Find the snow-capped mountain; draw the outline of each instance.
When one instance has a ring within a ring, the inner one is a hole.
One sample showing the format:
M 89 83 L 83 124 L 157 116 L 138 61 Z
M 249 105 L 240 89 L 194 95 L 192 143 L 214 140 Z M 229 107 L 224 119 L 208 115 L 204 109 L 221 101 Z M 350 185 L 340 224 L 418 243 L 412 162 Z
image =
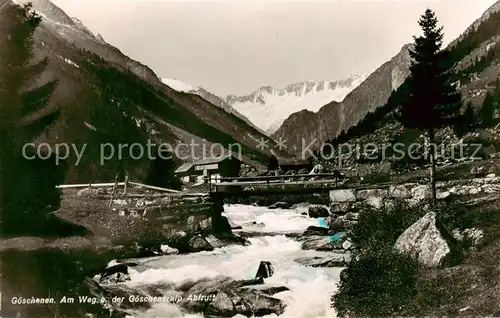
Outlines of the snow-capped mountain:
M 161 78 L 162 82 L 171 88 L 179 92 L 182 92 L 199 95 L 201 97 L 212 104 L 241 119 L 253 127 L 257 129 L 262 133 L 265 133 L 261 129 L 254 125 L 250 120 L 235 109 L 220 97 L 202 87 L 195 87 L 180 80 L 173 78 Z
M 303 110 L 317 111 L 323 106 L 333 101 L 342 101 L 349 93 L 366 79 L 369 74 L 359 74 L 341 80 L 333 81 L 307 81 L 291 84 L 281 89 L 277 89 L 269 86 L 265 86 L 260 88 L 251 94 L 246 96 L 237 96 L 229 95 L 226 99 L 227 103 L 252 121 L 257 126 L 268 133 L 272 133 L 276 131 L 286 119 L 293 113 Z
M 161 81 L 168 86 L 173 89 L 180 92 L 184 92 L 188 93 L 196 89 L 192 86 L 180 80 L 173 78 L 161 78 Z

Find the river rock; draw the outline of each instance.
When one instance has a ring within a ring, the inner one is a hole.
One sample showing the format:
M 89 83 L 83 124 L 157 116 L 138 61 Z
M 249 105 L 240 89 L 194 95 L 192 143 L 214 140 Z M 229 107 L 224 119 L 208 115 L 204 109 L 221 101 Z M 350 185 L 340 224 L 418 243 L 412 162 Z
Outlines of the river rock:
M 108 285 L 121 283 L 130 280 L 130 278 L 128 270 L 128 266 L 125 264 L 116 264 L 118 265 L 111 266 L 107 268 L 100 274 L 96 276 L 96 280 L 102 285 Z
M 261 222 L 251 221 L 247 222 L 246 221 L 243 225 L 244 227 L 257 228 L 264 228 L 265 226 L 265 224 Z
M 255 277 L 256 279 L 261 278 L 267 278 L 271 277 L 274 273 L 274 269 L 272 264 L 268 261 L 261 261 L 259 266 Z
M 214 293 L 213 300 L 206 303 L 203 310 L 204 314 L 208 315 L 226 317 L 231 317 L 236 315 L 253 316 L 257 317 L 262 316 L 275 314 L 276 315 L 281 315 L 284 311 L 286 306 L 282 300 L 269 296 L 261 292 L 251 289 L 241 289 L 236 292 L 228 290 L 219 290 Z
M 308 213 L 309 217 L 314 218 L 321 218 L 328 217 L 330 214 L 327 209 L 323 206 L 319 205 L 311 205 L 308 210 Z
M 304 235 L 317 235 L 315 236 L 322 235 L 328 235 L 329 231 L 329 229 L 324 227 L 310 226 L 309 226 L 303 234 Z
M 199 222 L 200 233 L 201 232 L 205 233 L 213 231 L 212 230 L 212 218 L 210 217 L 205 219 L 204 219 Z
M 199 220 L 194 216 L 192 215 L 193 216 L 189 216 L 187 220 L 187 225 L 188 231 L 195 233 L 197 233 L 201 232 L 201 228 Z
M 285 202 L 277 202 L 267 207 L 270 209 L 288 209 L 292 206 L 289 203 Z
M 445 256 L 450 253 L 450 249 L 446 241 L 442 236 L 436 225 L 436 216 L 435 212 L 429 212 L 403 232 L 396 242 L 394 248 L 401 253 L 408 253 L 418 259 L 420 263 L 426 266 L 432 267 L 440 265 Z
M 330 230 L 337 231 L 343 231 L 346 229 L 347 221 L 345 217 L 344 216 L 334 217 L 330 216 L 332 217 L 325 218 L 326 223 L 327 223 Z
M 344 215 L 350 211 L 352 207 L 352 203 L 348 202 L 343 202 L 345 203 L 335 203 L 331 204 L 330 208 L 331 214 L 336 215 Z
M 330 193 L 330 198 L 332 203 L 354 202 L 355 202 L 356 198 L 355 191 L 351 189 L 342 189 L 340 190 L 331 190 Z
M 338 251 L 342 250 L 342 237 L 338 237 L 334 235 L 332 236 L 310 236 L 299 239 L 302 241 L 301 248 L 304 250 L 328 251 Z
M 212 234 L 207 236 L 206 235 L 205 240 L 214 248 L 219 248 L 224 246 L 224 243 L 219 239 L 213 235 Z
M 160 249 L 164 256 L 165 255 L 172 255 L 179 254 L 179 250 L 175 248 L 173 248 L 168 245 L 160 245 Z
M 193 252 L 207 251 L 211 251 L 213 250 L 213 246 L 204 238 L 200 235 L 198 235 L 191 238 L 188 243 L 190 251 Z
M 260 286 L 251 286 L 251 289 L 261 292 L 267 295 L 272 296 L 275 294 L 285 291 L 289 291 L 290 289 L 284 286 L 273 286 L 264 285 Z
M 207 316 L 226 317 L 232 317 L 236 315 L 243 315 L 249 317 L 253 316 L 276 315 L 280 315 L 284 312 L 285 304 L 282 300 L 272 297 L 259 290 L 260 287 L 265 285 L 249 286 L 248 281 L 236 281 L 226 277 L 217 277 L 213 279 L 203 279 L 193 283 L 190 283 L 181 288 L 185 291 L 186 299 L 188 295 L 198 294 L 210 296 L 210 299 L 202 301 L 188 301 L 181 303 L 181 306 L 187 308 L 191 311 L 202 312 Z
M 348 239 L 342 243 L 342 248 L 345 250 L 350 251 L 348 250 L 352 250 L 354 249 L 354 245 L 350 239 Z
M 222 233 L 231 232 L 231 225 L 229 221 L 226 217 L 222 216 L 216 217 L 217 218 L 210 217 L 202 219 L 197 218 L 194 216 L 189 216 L 187 222 L 188 228 L 190 232 L 197 233 L 216 233 L 214 234 Z
M 345 257 L 341 256 L 328 256 L 326 257 L 302 257 L 295 260 L 295 262 L 305 266 L 316 267 L 343 267 L 347 266 L 347 263 Z

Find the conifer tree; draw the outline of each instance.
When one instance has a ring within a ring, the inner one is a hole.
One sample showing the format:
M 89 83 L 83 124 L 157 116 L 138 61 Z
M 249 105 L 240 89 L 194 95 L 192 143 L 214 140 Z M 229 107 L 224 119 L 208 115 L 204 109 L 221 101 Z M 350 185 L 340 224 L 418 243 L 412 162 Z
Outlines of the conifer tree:
M 46 107 L 53 91 L 57 84 L 56 80 L 49 81 L 42 85 L 38 85 L 37 80 L 47 65 L 47 59 L 35 61 L 33 50 L 34 40 L 34 33 L 41 21 L 41 17 L 34 12 L 31 4 L 20 6 L 13 4 L 8 4 L 0 11 L 0 28 L 3 34 L 0 41 L 0 131 L 1 135 L 0 144 L 0 216 L 2 234 L 10 234 L 31 233 L 41 226 L 40 221 L 50 205 L 53 207 L 59 204 L 59 192 L 55 187 L 61 175 L 56 173 L 55 164 L 41 160 L 27 160 L 23 154 L 23 150 L 34 151 L 23 146 L 32 141 L 42 133 L 58 118 L 59 112 L 50 110 Z
M 480 112 L 480 117 L 482 126 L 486 128 L 490 127 L 494 125 L 495 100 L 493 94 L 488 91 L 482 105 Z
M 411 73 L 408 85 L 408 96 L 397 108 L 397 118 L 408 128 L 417 128 L 427 133 L 430 146 L 429 157 L 431 166 L 430 171 L 430 178 L 432 193 L 432 202 L 436 203 L 435 174 L 435 150 L 434 143 L 435 129 L 456 124 L 460 118 L 459 112 L 462 104 L 461 97 L 452 83 L 452 75 L 450 71 L 452 64 L 447 51 L 441 51 L 443 36 L 443 28 L 438 26 L 438 20 L 433 10 L 427 9 L 418 22 L 422 29 L 424 35 L 414 38 L 414 49 L 409 51 L 412 60 L 410 68 Z

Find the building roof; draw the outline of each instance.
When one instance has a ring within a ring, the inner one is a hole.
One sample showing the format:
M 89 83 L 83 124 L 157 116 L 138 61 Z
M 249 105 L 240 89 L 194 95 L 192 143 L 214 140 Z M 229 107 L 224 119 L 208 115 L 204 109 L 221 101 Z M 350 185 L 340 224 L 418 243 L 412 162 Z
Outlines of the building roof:
M 185 163 L 183 164 L 175 170 L 175 173 L 181 173 L 189 171 L 193 166 L 193 163 Z
M 226 155 L 208 158 L 206 158 L 192 162 L 183 164 L 175 170 L 175 173 L 183 173 L 188 171 L 193 167 L 197 165 L 205 165 L 217 163 L 221 162 L 227 159 L 232 159 L 239 160 L 239 159 L 230 154 Z

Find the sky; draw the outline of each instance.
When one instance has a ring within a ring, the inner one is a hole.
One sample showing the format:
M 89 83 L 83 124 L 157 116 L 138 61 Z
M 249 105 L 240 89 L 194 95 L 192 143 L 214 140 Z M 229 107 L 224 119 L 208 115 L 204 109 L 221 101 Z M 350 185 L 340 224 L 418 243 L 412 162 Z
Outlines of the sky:
M 267 85 L 280 88 L 292 83 L 308 80 L 336 80 L 360 73 L 370 73 L 399 52 L 404 44 L 412 42 L 412 36 L 421 33 L 417 21 L 428 6 L 435 11 L 445 33 L 445 43 L 453 41 L 488 8 L 497 0 L 459 0 L 437 1 L 394 0 L 278 1 L 237 0 L 233 1 L 101 0 L 52 0 L 69 15 L 77 17 L 91 30 L 102 35 L 107 42 L 115 46 L 131 57 L 151 67 L 160 77 L 175 78 L 195 86 L 201 86 L 223 97 L 228 94 L 241 95 L 249 94 L 258 88 Z

